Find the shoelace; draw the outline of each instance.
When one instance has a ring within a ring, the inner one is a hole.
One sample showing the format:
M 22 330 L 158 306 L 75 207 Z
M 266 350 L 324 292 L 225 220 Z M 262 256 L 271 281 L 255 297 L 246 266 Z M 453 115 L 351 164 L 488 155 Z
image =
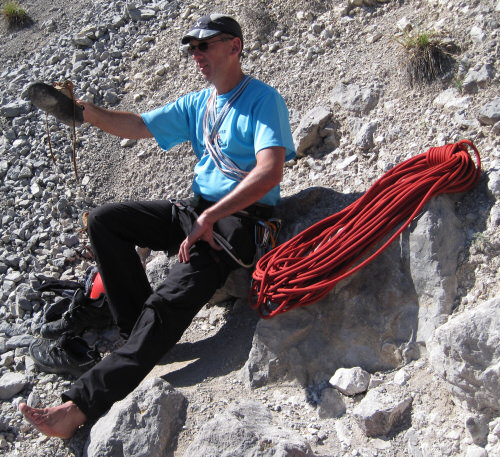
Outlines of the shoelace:
M 77 182 L 78 180 L 78 175 L 76 161 L 76 106 L 74 92 L 74 86 L 72 82 L 68 80 L 67 81 L 54 83 L 53 87 L 69 98 L 73 101 L 73 147 L 72 158 L 75 175 Z M 51 142 L 50 137 L 50 133 L 48 121 L 48 115 L 46 112 L 46 124 L 48 143 L 52 161 L 56 165 L 56 161 Z

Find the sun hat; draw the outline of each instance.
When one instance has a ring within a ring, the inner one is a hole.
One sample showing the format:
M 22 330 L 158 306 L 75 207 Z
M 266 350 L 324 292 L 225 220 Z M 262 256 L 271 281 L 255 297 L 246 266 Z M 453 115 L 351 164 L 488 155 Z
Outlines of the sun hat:
M 211 38 L 223 33 L 238 37 L 243 42 L 243 37 L 241 27 L 235 19 L 229 16 L 221 14 L 211 14 L 203 16 L 196 20 L 191 29 L 182 39 L 182 44 L 188 44 L 191 39 L 204 40 Z

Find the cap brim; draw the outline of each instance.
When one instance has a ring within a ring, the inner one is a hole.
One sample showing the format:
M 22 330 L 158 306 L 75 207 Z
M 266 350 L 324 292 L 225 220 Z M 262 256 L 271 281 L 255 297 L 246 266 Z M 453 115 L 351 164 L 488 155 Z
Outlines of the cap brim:
M 194 39 L 197 40 L 205 40 L 221 34 L 222 32 L 217 30 L 197 29 L 193 29 L 185 35 L 182 39 L 182 44 L 188 44 L 190 40 Z

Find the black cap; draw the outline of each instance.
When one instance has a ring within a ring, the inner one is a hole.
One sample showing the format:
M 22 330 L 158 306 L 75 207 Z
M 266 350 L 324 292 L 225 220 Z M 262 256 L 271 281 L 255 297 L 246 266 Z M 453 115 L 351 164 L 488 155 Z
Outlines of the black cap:
M 190 30 L 182 39 L 182 44 L 188 44 L 191 39 L 204 40 L 211 38 L 223 33 L 238 37 L 243 42 L 243 37 L 241 28 L 237 21 L 231 17 L 221 14 L 212 14 L 200 17 L 193 25 Z

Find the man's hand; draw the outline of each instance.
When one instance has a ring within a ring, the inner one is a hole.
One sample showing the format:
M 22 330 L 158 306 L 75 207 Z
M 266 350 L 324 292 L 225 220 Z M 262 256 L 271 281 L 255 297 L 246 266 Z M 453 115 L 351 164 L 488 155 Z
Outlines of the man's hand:
M 201 214 L 194 223 L 191 231 L 185 240 L 181 244 L 179 251 L 178 258 L 181 263 L 187 263 L 190 259 L 189 249 L 199 240 L 206 241 L 213 249 L 219 250 L 223 249 L 215 241 L 213 235 L 213 223 L 209 222 L 204 214 Z

